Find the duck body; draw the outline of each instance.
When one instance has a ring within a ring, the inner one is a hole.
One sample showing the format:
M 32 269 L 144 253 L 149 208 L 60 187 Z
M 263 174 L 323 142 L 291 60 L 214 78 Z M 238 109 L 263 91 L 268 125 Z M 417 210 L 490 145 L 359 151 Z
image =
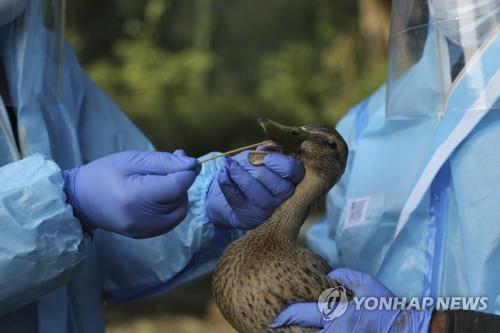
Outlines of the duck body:
M 305 171 L 303 179 L 296 187 L 293 195 L 281 204 L 268 220 L 255 229 L 248 232 L 229 246 L 220 258 L 213 275 L 212 286 L 215 301 L 226 320 L 240 333 L 261 333 L 274 332 L 287 333 L 308 331 L 305 327 L 291 326 L 274 329 L 269 325 L 287 305 L 299 302 L 317 302 L 319 297 L 324 290 L 339 286 L 338 282 L 330 279 L 326 276 L 332 269 L 326 261 L 308 249 L 301 247 L 297 242 L 299 231 L 309 212 L 311 206 L 323 197 L 339 179 L 345 168 L 348 152 L 346 143 L 333 128 L 326 126 L 287 127 L 265 119 L 261 124 L 272 141 L 287 150 L 302 162 Z
M 269 231 L 269 225 L 262 225 L 231 244 L 220 259 L 213 277 L 213 291 L 216 303 L 224 316 L 237 331 L 242 333 L 283 332 L 305 332 L 303 327 L 287 327 L 273 330 L 269 325 L 276 316 L 286 305 L 297 302 L 316 301 L 321 293 L 326 289 L 337 286 L 336 282 L 327 278 L 326 274 L 332 270 L 329 264 L 323 259 L 306 248 L 298 247 L 294 242 L 283 242 L 274 238 L 273 233 Z

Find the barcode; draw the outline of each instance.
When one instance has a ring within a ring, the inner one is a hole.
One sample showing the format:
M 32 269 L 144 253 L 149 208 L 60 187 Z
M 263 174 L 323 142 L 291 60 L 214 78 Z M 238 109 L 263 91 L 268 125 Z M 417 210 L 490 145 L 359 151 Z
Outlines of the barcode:
M 370 197 L 364 197 L 362 198 L 357 198 L 348 200 L 346 207 L 347 211 L 345 227 L 347 228 L 359 225 L 364 223 L 369 202 Z

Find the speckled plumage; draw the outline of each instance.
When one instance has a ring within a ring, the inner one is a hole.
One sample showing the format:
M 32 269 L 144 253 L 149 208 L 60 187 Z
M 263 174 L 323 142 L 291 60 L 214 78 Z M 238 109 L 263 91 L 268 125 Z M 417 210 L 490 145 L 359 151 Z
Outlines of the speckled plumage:
M 286 328 L 273 330 L 268 326 L 276 316 L 287 304 L 303 301 L 316 301 L 322 291 L 336 285 L 335 281 L 327 279 L 326 275 L 331 269 L 327 263 L 309 250 L 288 244 L 281 244 L 275 243 L 270 247 L 268 243 L 260 245 L 265 238 L 261 238 L 259 242 L 253 242 L 262 230 L 254 230 L 232 244 L 225 253 L 219 262 L 213 281 L 213 289 L 216 302 L 224 316 L 238 332 L 304 332 L 303 328 Z
M 337 282 L 327 278 L 326 274 L 332 269 L 323 259 L 309 250 L 299 246 L 296 241 L 301 226 L 308 214 L 310 206 L 325 194 L 336 182 L 344 169 L 347 156 L 347 147 L 338 133 L 332 128 L 310 127 L 313 136 L 312 140 L 304 142 L 301 147 L 301 153 L 296 154 L 305 167 L 305 176 L 291 197 L 283 203 L 267 221 L 257 228 L 247 233 L 228 247 L 220 259 L 214 273 L 212 286 L 215 300 L 224 317 L 240 333 L 280 332 L 285 333 L 307 331 L 304 327 L 285 327 L 273 330 L 269 325 L 276 316 L 286 305 L 297 302 L 311 301 L 315 302 L 325 289 L 337 286 Z M 325 138 L 329 140 L 337 140 L 342 153 L 324 147 Z

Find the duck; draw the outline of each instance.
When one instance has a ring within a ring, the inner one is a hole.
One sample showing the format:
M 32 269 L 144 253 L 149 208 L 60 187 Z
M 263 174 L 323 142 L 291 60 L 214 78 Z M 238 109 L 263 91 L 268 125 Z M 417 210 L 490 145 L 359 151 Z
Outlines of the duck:
M 268 119 L 258 119 L 259 123 L 269 139 L 263 147 L 263 151 L 276 151 L 293 156 L 302 162 L 305 171 L 303 179 L 297 185 L 293 194 L 279 206 L 271 216 L 260 226 L 246 233 L 227 247 L 220 258 L 213 273 L 212 290 L 215 302 L 224 317 L 237 332 L 244 333 L 286 333 L 303 332 L 311 328 L 296 326 L 290 326 L 274 329 L 270 327 L 271 322 L 287 305 L 298 302 L 316 302 L 323 291 L 340 286 L 339 282 L 325 276 L 333 269 L 323 258 L 298 243 L 299 232 L 311 209 L 339 180 L 346 167 L 348 155 L 348 147 L 342 136 L 330 125 L 286 126 Z M 249 162 L 255 165 L 263 165 L 263 154 L 249 154 Z

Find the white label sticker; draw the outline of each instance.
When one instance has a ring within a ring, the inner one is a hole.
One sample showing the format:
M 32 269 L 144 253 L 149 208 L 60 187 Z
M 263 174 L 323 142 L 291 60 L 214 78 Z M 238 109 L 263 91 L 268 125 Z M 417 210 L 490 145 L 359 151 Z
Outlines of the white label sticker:
M 366 216 L 370 200 L 370 197 L 364 197 L 351 199 L 347 201 L 345 209 L 346 209 L 346 217 L 345 228 L 348 228 L 358 226 L 364 223 Z

